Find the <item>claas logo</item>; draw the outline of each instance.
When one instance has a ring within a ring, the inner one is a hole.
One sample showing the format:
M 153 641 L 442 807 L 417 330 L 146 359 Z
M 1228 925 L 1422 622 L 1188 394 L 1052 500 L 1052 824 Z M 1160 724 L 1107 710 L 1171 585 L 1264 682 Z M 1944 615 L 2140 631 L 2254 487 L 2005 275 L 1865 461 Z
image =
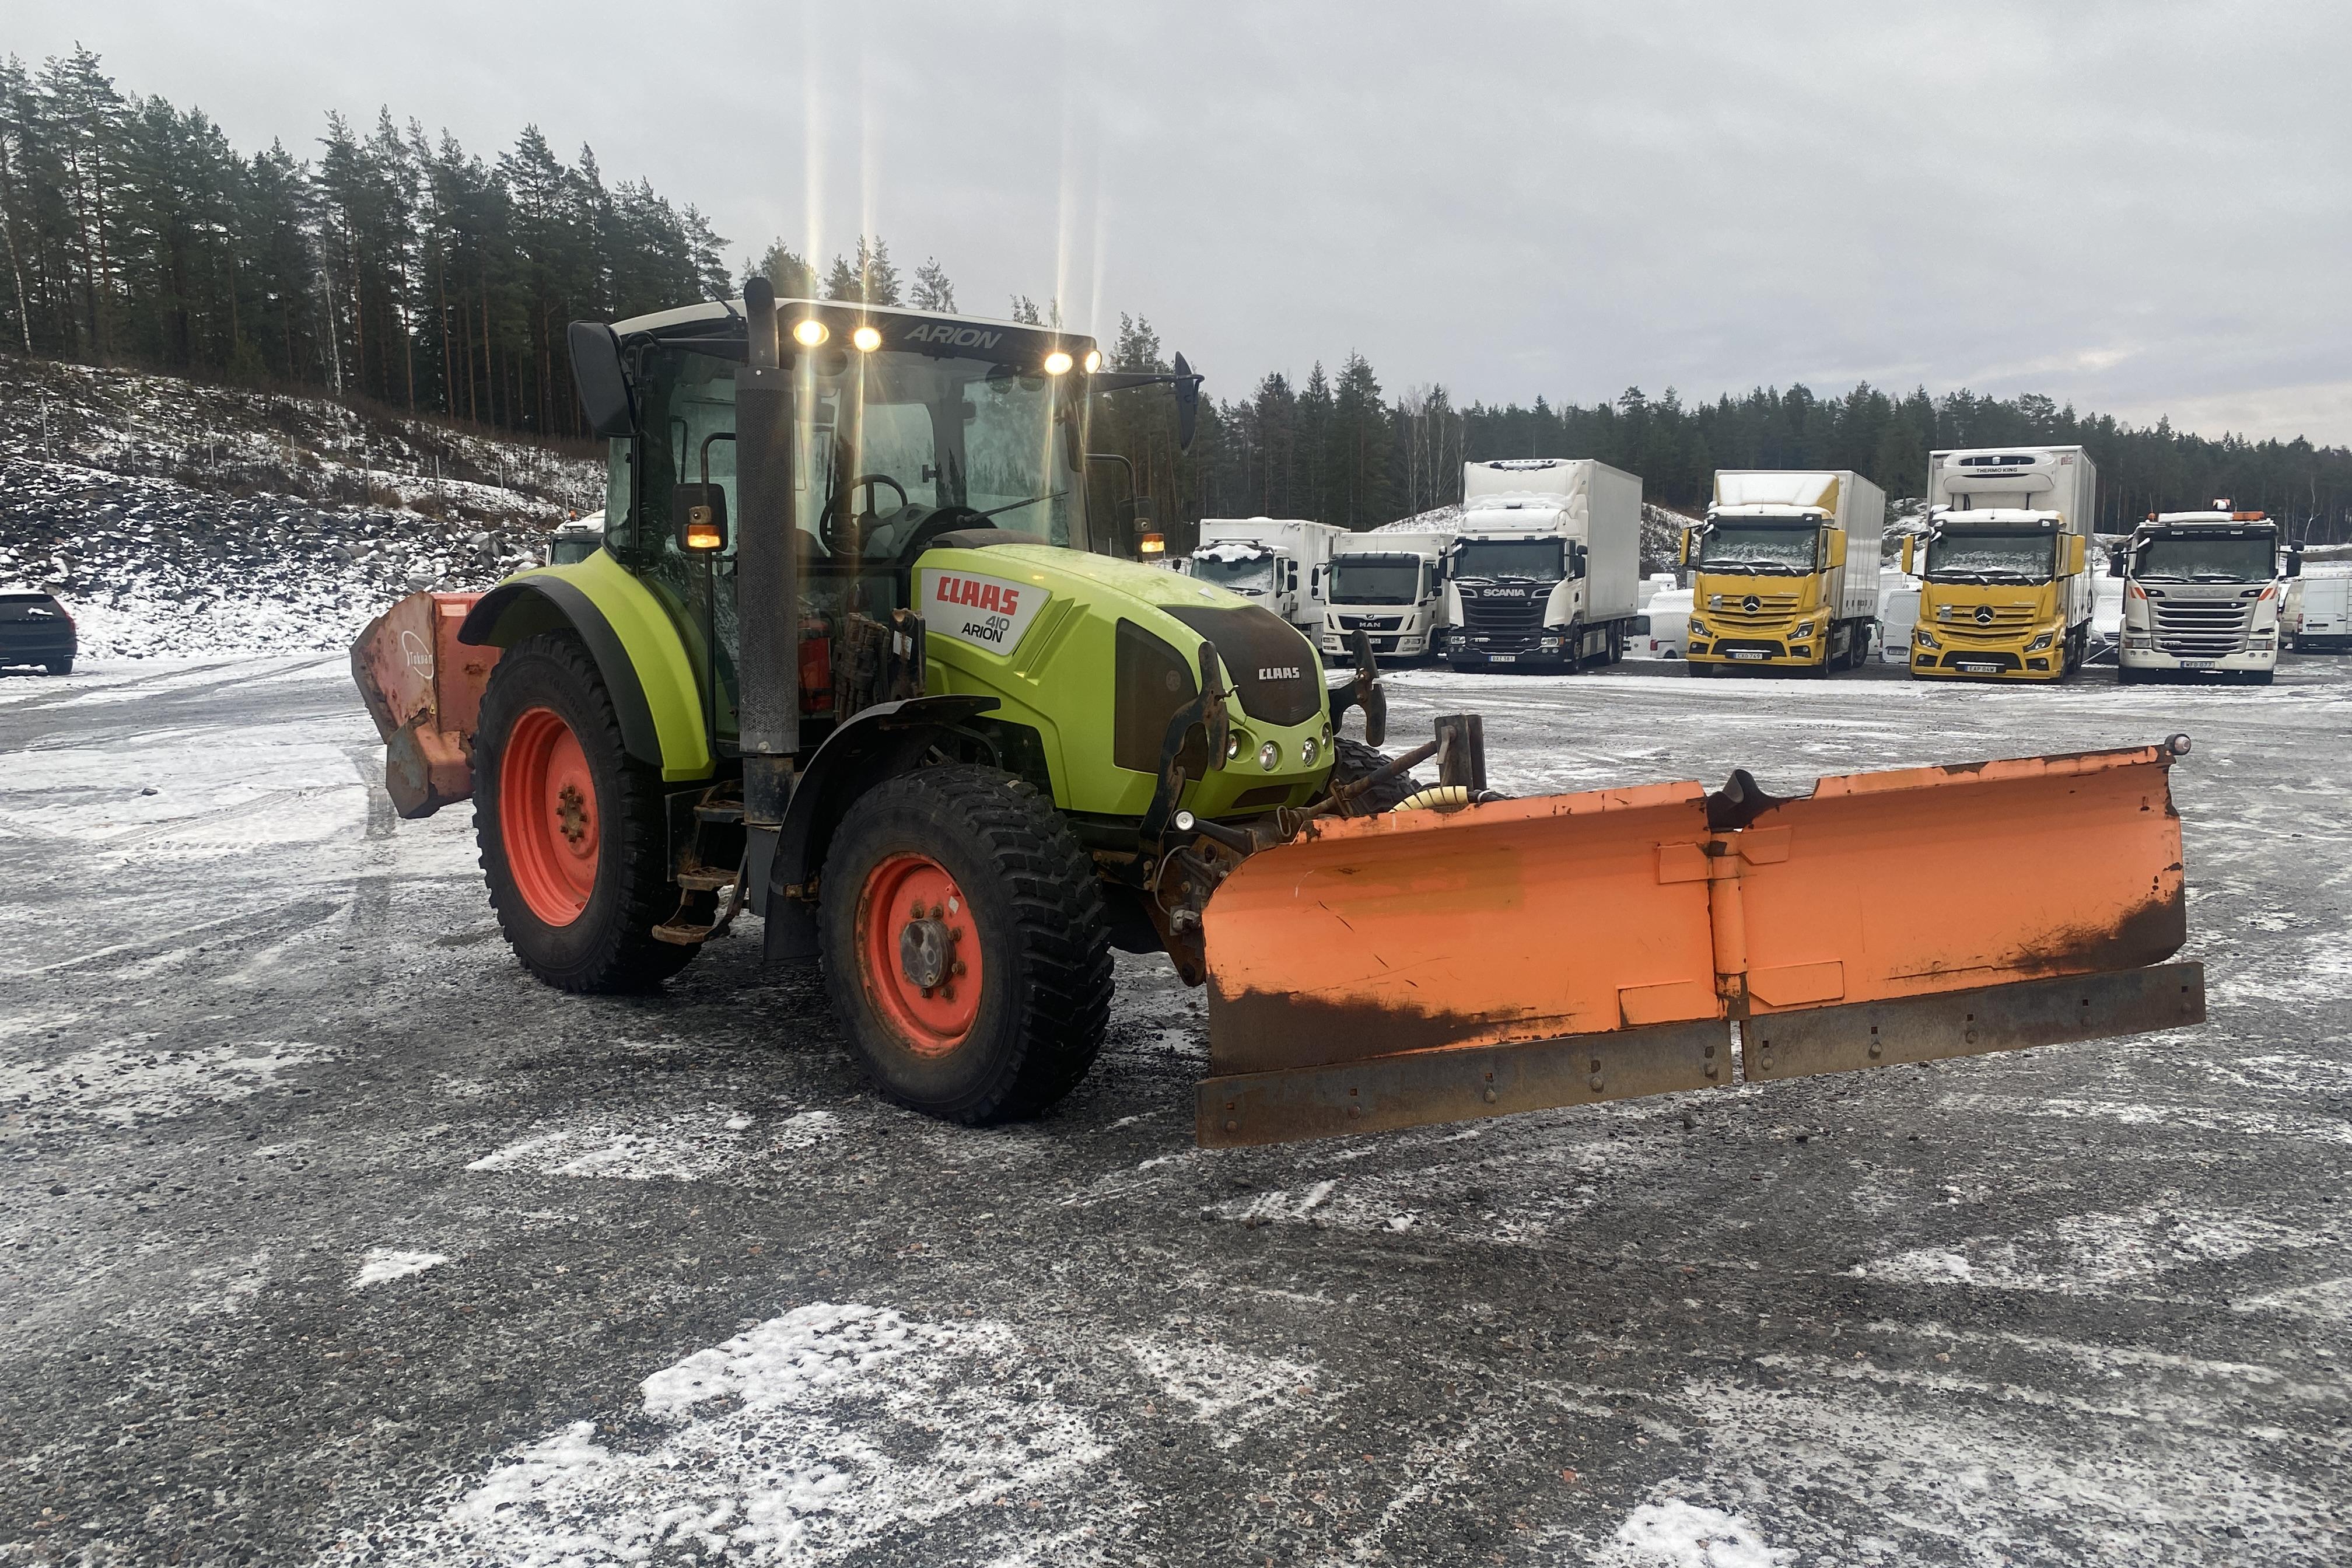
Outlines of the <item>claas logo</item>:
M 989 581 L 968 579 L 950 574 L 942 574 L 935 580 L 934 602 L 1015 616 L 1019 610 L 1020 590 L 1013 585 Z

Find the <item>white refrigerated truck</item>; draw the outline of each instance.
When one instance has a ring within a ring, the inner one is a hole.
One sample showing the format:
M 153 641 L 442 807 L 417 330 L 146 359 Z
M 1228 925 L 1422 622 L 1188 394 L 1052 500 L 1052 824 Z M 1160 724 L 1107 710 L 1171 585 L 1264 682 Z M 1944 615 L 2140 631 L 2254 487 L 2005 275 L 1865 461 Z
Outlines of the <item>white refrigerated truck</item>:
M 1909 652 L 1910 673 L 1916 678 L 1989 677 L 2009 680 L 2057 681 L 2079 666 L 2087 651 L 2095 603 L 2087 553 L 2096 500 L 2096 468 L 2084 447 L 2020 446 L 1931 452 L 1927 488 L 1928 519 L 1924 552 L 1909 535 L 1903 542 L 1902 565 L 1922 576 L 1921 595 Z
M 1367 631 L 1376 658 L 1419 658 L 1439 653 L 1444 625 L 1444 566 L 1452 534 L 1434 531 L 1402 531 L 1391 528 L 1343 534 L 1333 542 L 1325 584 L 1327 605 L 1319 646 L 1327 656 L 1345 656 L 1358 627 Z
M 1446 566 L 1447 661 L 1456 669 L 1503 668 L 1570 668 L 1622 659 L 1637 613 L 1642 509 L 1642 479 L 1591 459 L 1532 458 L 1466 463 L 1463 510 Z
M 1198 542 L 1187 565 L 1189 574 L 1260 602 L 1312 639 L 1320 639 L 1324 624 L 1326 574 L 1334 541 L 1348 531 L 1336 525 L 1304 520 L 1256 517 L 1248 519 L 1202 519 Z
M 2110 574 L 2124 578 L 2122 633 L 2117 651 L 2117 682 L 2127 684 L 2165 678 L 2235 677 L 2267 685 L 2273 679 L 2284 630 L 2294 620 L 2288 600 L 2302 565 L 2279 524 L 2260 511 L 2233 511 L 2223 499 L 2211 510 L 2153 513 L 2111 557 Z

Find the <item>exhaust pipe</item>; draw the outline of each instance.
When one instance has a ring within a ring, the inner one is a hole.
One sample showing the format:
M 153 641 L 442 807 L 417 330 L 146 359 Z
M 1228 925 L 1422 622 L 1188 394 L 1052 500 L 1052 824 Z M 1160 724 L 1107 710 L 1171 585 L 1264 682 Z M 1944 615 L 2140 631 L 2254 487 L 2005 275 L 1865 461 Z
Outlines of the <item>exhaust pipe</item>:
M 737 374 L 738 595 L 752 610 L 740 618 L 739 727 L 743 763 L 745 825 L 751 829 L 780 826 L 793 784 L 800 706 L 798 662 L 801 594 L 793 541 L 792 443 L 793 407 L 791 373 L 781 365 L 773 288 L 765 278 L 754 277 L 745 285 L 749 362 Z

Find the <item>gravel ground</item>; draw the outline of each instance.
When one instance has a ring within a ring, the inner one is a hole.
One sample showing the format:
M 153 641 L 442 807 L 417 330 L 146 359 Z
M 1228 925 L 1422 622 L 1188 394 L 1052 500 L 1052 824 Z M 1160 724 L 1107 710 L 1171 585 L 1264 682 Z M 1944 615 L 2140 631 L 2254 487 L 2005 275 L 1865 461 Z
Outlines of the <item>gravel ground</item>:
M 2337 1563 L 2345 1556 L 2352 1230 L 2341 1199 L 2351 1166 L 2352 659 L 2300 658 L 2270 690 L 1920 689 L 1885 669 L 1822 683 L 1698 682 L 1637 666 L 1587 679 L 1394 677 L 1394 733 L 1410 742 L 1436 711 L 1484 710 L 1496 784 L 1520 792 L 1753 770 L 1771 788 L 1829 772 L 2195 735 L 2176 781 L 2212 1020 L 2199 1031 L 1281 1149 L 1207 1153 L 1191 1146 L 1188 1090 L 1206 1058 L 1200 1003 L 1155 962 L 1129 961 L 1104 1061 L 1058 1113 L 1033 1126 L 965 1132 L 883 1108 L 857 1091 L 814 976 L 761 972 L 753 939 L 718 947 L 656 999 L 581 1000 L 538 987 L 509 962 L 480 893 L 466 811 L 400 825 L 371 782 L 379 756 L 339 658 L 309 655 L 0 679 L 0 1563 Z

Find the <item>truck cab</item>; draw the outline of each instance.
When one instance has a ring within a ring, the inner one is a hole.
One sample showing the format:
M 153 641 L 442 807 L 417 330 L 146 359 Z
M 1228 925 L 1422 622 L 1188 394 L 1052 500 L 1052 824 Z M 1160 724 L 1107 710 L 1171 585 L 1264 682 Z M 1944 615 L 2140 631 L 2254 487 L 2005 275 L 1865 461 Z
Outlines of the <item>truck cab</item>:
M 2242 678 L 2263 685 L 2272 680 L 2289 615 L 2288 598 L 2300 571 L 2300 555 L 2285 548 L 2281 528 L 2263 512 L 2232 511 L 2224 499 L 2211 510 L 2151 514 L 2111 558 L 2111 574 L 2123 579 L 2123 616 L 2116 667 L 2119 683 L 2205 676 Z
M 1327 603 L 1325 573 L 1334 540 L 1345 531 L 1337 526 L 1308 521 L 1258 517 L 1244 520 L 1203 519 L 1199 527 L 1198 543 L 1186 568 L 1189 574 L 1263 605 L 1314 640 L 1320 638 Z
M 1419 658 L 1442 652 L 1445 536 L 1433 533 L 1374 532 L 1347 535 L 1335 542 L 1326 582 L 1328 602 L 1320 640 L 1326 654 L 1343 654 L 1358 628 L 1366 631 L 1375 655 L 1384 658 Z
M 1465 463 L 1464 512 L 1446 560 L 1447 662 L 1456 669 L 1498 667 L 1568 669 L 1622 658 L 1636 614 L 1642 481 L 1640 478 L 1591 459 L 1532 458 Z
M 2035 681 L 2058 681 L 2081 664 L 2087 650 L 2095 602 L 2088 568 L 2089 523 L 2095 506 L 2095 468 L 2081 447 L 2011 447 L 1931 453 L 1926 539 L 1905 538 L 1902 568 L 1921 577 L 1920 601 L 1912 636 L 1909 668 L 1913 678 L 1979 678 Z
M 1853 471 L 1725 470 L 1716 474 L 1715 498 L 1703 522 L 1685 535 L 1683 556 L 1695 568 L 1685 658 L 1693 676 L 1733 666 L 1811 673 L 1856 667 L 1868 656 L 1877 626 L 1876 554 L 1885 508 L 1884 491 Z

